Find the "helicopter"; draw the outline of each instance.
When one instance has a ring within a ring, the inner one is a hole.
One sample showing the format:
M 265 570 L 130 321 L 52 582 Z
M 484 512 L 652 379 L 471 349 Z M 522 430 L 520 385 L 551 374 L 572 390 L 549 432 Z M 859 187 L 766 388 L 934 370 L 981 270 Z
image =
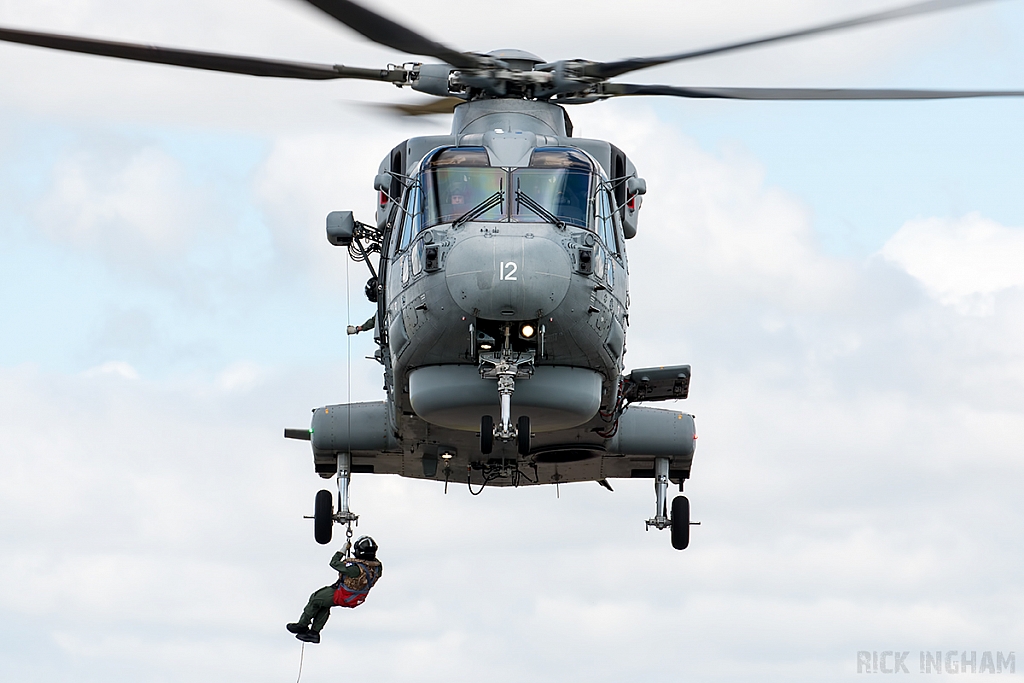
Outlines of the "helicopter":
M 284 437 L 311 442 L 315 473 L 337 482 L 337 509 L 331 490 L 317 492 L 313 517 L 316 542 L 330 543 L 335 523 L 351 528 L 359 519 L 349 506 L 352 473 L 390 474 L 439 482 L 465 482 L 473 494 L 488 486 L 512 487 L 594 481 L 611 490 L 611 479 L 640 478 L 654 481 L 655 510 L 646 527 L 670 531 L 673 548 L 688 548 L 691 522 L 689 500 L 681 494 L 669 502 L 670 483 L 682 489 L 691 472 L 697 437 L 693 414 L 641 404 L 688 398 L 691 368 L 683 364 L 625 370 L 629 312 L 627 241 L 636 237 L 646 183 L 626 153 L 608 141 L 575 137 L 568 107 L 625 96 L 763 100 L 877 100 L 1023 96 L 1024 91 L 969 91 L 791 88 L 718 88 L 618 83 L 609 80 L 640 69 L 979 3 L 986 0 L 933 0 L 790 32 L 664 56 L 599 62 L 577 59 L 550 62 L 523 50 L 505 49 L 482 54 L 457 51 L 349 0 L 307 0 L 310 4 L 374 42 L 407 54 L 433 58 L 437 63 L 412 62 L 378 69 L 296 62 L 168 48 L 0 28 L 0 40 L 67 51 L 254 76 L 314 80 L 355 79 L 389 83 L 440 98 L 427 105 L 396 105 L 406 115 L 450 113 L 451 133 L 405 139 L 386 154 L 374 179 L 375 213 L 372 223 L 359 222 L 350 210 L 327 215 L 327 240 L 369 268 L 366 297 L 377 306 L 373 317 L 350 333 L 372 330 L 376 347 L 373 358 L 383 369 L 385 400 L 317 407 L 309 428 L 285 429 Z

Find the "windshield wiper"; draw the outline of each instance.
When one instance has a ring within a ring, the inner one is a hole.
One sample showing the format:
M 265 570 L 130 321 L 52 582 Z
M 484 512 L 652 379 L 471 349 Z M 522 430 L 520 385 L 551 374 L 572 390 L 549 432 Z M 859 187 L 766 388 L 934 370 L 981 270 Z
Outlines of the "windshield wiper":
M 546 221 L 554 224 L 561 229 L 565 229 L 566 225 L 562 220 L 552 213 L 542 205 L 517 187 L 515 197 L 517 203 L 524 205 Z
M 493 208 L 503 203 L 504 197 L 504 190 L 499 190 L 462 215 L 452 223 L 452 227 L 456 228 L 478 217 Z

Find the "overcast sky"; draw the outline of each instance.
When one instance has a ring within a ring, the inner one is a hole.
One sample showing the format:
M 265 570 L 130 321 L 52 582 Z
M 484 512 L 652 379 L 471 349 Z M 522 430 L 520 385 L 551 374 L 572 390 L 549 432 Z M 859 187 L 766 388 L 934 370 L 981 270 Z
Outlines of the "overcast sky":
M 677 406 L 696 415 L 700 438 L 688 490 L 696 526 L 687 552 L 672 551 L 667 532 L 643 531 L 654 505 L 651 481 L 613 481 L 614 494 L 592 483 L 469 495 L 464 487 L 356 474 L 352 501 L 363 531 L 377 538 L 386 573 L 364 607 L 332 616 L 320 645 L 306 648 L 303 680 L 460 681 L 856 681 L 857 651 L 908 650 L 914 677 L 919 649 L 1024 652 L 1024 499 L 1024 202 L 1024 101 L 873 103 L 750 103 L 624 98 L 570 110 L 579 136 L 609 139 L 632 156 L 648 185 L 638 236 L 629 243 L 632 306 L 626 365 L 692 363 L 691 398 Z M 281 681 L 297 675 L 299 644 L 285 631 L 311 591 L 332 581 L 331 548 L 315 545 L 307 515 L 319 487 L 307 445 L 281 439 L 282 427 L 307 427 L 311 407 L 384 397 L 370 338 L 347 339 L 343 329 L 373 312 L 361 293 L 367 273 L 324 239 L 325 213 L 348 209 L 370 221 L 376 164 L 401 138 L 447 131 L 446 117 L 412 122 L 386 118 L 360 101 L 419 101 L 417 95 L 380 84 L 276 82 L 0 45 L 0 673 L 9 681 Z M 457 0 L 389 0 L 373 6 L 463 50 L 521 47 L 545 57 L 606 59 L 678 51 L 900 4 L 846 0 L 725 0 L 494 4 Z M 685 85 L 1024 88 L 1024 3 L 1005 0 L 935 16 L 633 74 L 624 80 Z M 292 0 L 0 0 L 0 25 L 228 52 L 371 67 L 413 59 L 376 46 Z

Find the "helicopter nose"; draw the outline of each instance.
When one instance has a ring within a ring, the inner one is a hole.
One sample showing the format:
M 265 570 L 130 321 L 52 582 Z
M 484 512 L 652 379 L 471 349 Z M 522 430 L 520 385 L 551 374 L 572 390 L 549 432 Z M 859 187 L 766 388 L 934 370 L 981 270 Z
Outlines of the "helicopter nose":
M 530 320 L 546 315 L 559 306 L 568 291 L 572 273 L 570 257 L 560 243 L 530 234 L 501 234 L 496 231 L 469 236 L 459 240 L 449 253 L 445 265 L 446 281 L 451 296 L 464 311 L 472 315 L 491 320 Z

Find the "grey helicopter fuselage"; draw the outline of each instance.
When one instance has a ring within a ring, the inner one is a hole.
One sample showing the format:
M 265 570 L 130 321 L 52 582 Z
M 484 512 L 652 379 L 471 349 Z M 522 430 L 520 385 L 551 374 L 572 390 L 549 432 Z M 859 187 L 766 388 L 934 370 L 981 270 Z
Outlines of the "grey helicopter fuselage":
M 376 358 L 383 366 L 388 401 L 323 407 L 314 412 L 312 438 L 316 468 L 325 478 L 334 475 L 339 451 L 351 453 L 353 470 L 512 485 L 654 476 L 654 457 L 671 458 L 671 476 L 677 483 L 688 477 L 694 446 L 693 418 L 689 414 L 639 407 L 623 411 L 623 360 L 628 319 L 628 270 L 624 240 L 634 236 L 644 186 L 626 155 L 608 142 L 575 138 L 563 108 L 546 102 L 483 98 L 456 107 L 451 135 L 412 138 L 398 145 L 381 163 L 378 181 L 379 275 L 367 287 L 378 305 L 375 324 Z M 496 439 L 489 453 L 481 450 L 481 421 L 493 416 L 499 436 L 501 407 L 495 369 L 503 356 L 513 362 L 514 389 L 507 421 L 514 424 L 525 415 L 532 437 L 526 454 L 513 438 Z M 675 391 L 661 398 L 686 397 L 689 366 L 671 368 Z
M 608 193 L 609 180 L 601 167 L 566 139 L 562 111 L 551 105 L 524 101 L 523 112 L 509 111 L 508 101 L 487 100 L 458 107 L 456 117 L 457 135 L 406 141 L 410 190 L 404 192 L 405 206 L 396 208 L 396 222 L 387 245 L 390 264 L 384 287 L 387 340 L 393 376 L 408 379 L 393 392 L 396 406 L 440 427 L 477 432 L 484 414 L 494 414 L 499 404 L 494 382 L 481 381 L 477 356 L 500 347 L 507 328 L 515 351 L 531 350 L 536 356 L 531 377 L 516 387 L 512 417 L 529 414 L 534 432 L 548 432 L 577 427 L 595 416 L 602 402 L 614 401 L 624 348 L 627 304 L 627 270 L 618 221 L 606 196 L 604 216 L 592 217 L 593 197 Z M 557 197 L 537 196 L 555 213 L 562 213 L 563 224 L 554 224 L 516 199 L 516 188 L 525 181 L 538 196 L 555 184 L 558 190 L 580 189 L 577 197 L 558 205 Z M 459 224 L 444 214 L 464 211 L 497 192 L 500 186 L 504 201 L 479 218 Z M 456 185 L 464 203 L 432 210 L 431 204 Z M 590 230 L 592 220 L 606 221 L 599 234 Z M 423 216 L 413 217 L 412 203 L 421 203 Z M 382 207 L 382 222 L 390 219 L 389 206 Z M 475 180 L 481 187 L 460 187 Z M 523 338 L 522 327 L 534 332 Z M 607 157 L 612 146 L 602 143 Z

